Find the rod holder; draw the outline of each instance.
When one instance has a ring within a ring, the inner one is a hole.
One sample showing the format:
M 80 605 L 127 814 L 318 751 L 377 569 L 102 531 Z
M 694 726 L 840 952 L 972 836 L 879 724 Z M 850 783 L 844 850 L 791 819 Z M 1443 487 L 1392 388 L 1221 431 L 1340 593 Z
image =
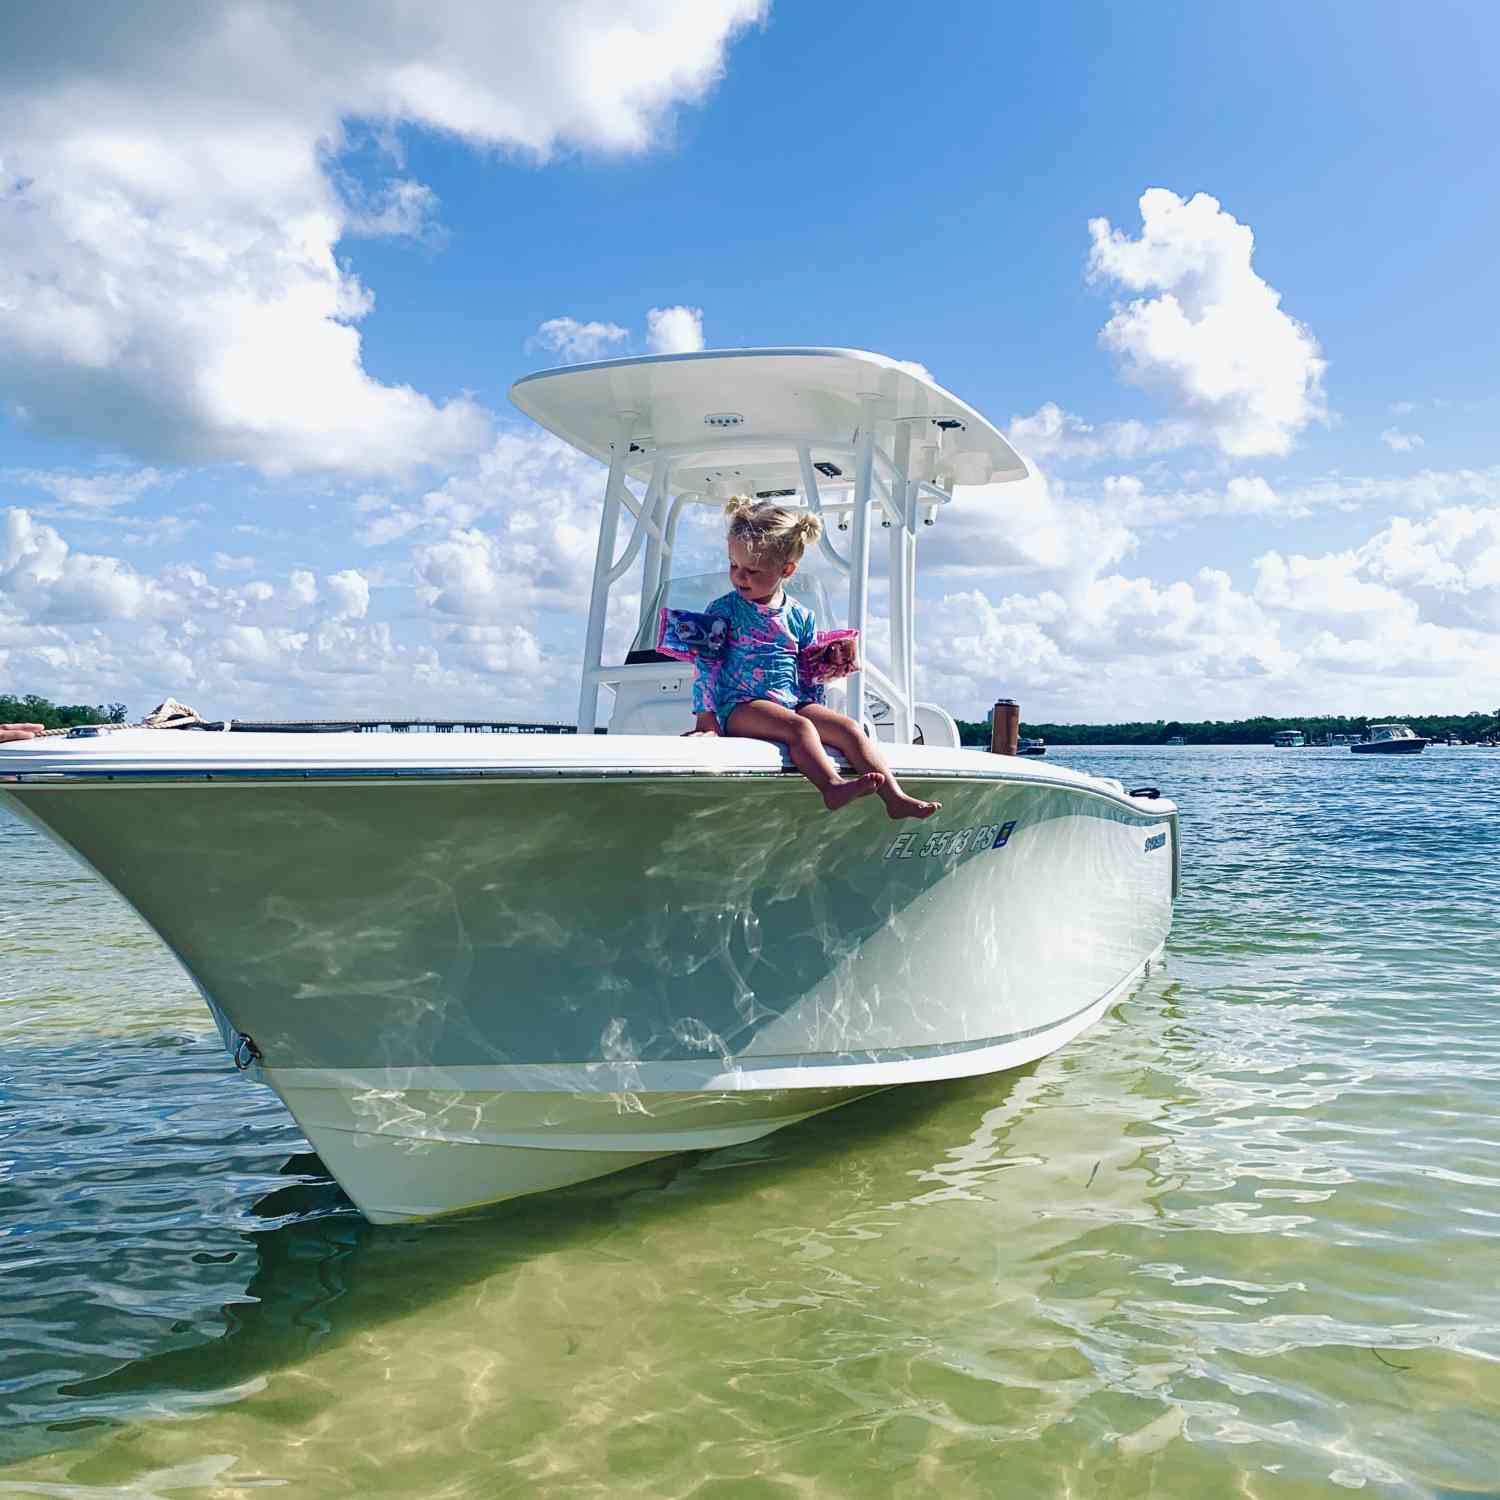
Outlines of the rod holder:
M 1019 735 L 1019 707 L 1015 700 L 1003 698 L 996 701 L 991 714 L 991 753 L 1014 756 L 1018 753 Z

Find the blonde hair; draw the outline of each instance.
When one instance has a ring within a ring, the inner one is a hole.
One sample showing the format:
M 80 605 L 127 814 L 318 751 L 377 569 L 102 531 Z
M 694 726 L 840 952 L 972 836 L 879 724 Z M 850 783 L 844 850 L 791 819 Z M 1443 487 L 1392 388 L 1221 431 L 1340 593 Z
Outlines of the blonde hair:
M 725 507 L 728 524 L 728 540 L 742 544 L 756 562 L 763 557 L 783 563 L 800 561 L 806 548 L 817 541 L 822 531 L 822 522 L 819 516 L 810 511 L 785 507 L 768 502 L 758 503 L 746 494 L 731 497 Z

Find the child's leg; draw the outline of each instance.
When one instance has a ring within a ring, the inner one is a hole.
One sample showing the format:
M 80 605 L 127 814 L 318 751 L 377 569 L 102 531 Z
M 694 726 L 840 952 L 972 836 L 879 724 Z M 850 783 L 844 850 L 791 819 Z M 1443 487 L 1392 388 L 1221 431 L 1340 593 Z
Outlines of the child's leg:
M 883 779 L 879 773 L 868 772 L 846 782 L 824 750 L 817 731 L 811 723 L 793 711 L 765 700 L 756 700 L 738 706 L 730 713 L 725 727 L 731 736 L 757 738 L 784 745 L 797 769 L 819 790 L 829 810 L 838 810 L 854 799 L 879 790 Z
M 813 725 L 821 742 L 840 751 L 855 769 L 862 772 L 875 772 L 884 779 L 877 792 L 885 802 L 888 813 L 893 819 L 929 817 L 941 808 L 941 803 L 913 798 L 906 794 L 871 739 L 861 732 L 852 719 L 823 705 L 808 703 L 797 709 L 797 715 Z

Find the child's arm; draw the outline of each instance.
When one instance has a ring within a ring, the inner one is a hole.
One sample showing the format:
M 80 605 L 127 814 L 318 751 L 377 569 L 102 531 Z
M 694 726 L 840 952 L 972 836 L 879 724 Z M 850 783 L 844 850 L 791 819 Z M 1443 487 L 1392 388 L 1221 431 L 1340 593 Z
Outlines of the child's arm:
M 695 716 L 695 727 L 685 732 L 683 737 L 702 735 L 717 735 L 719 731 L 716 717 L 711 706 L 712 701 L 710 674 L 716 663 L 710 664 L 700 659 L 695 659 L 692 694 L 692 705 Z
M 693 660 L 692 706 L 695 716 L 695 725 L 691 730 L 685 731 L 682 737 L 701 736 L 718 736 L 720 732 L 716 715 L 713 710 L 713 685 L 722 661 L 718 658 L 709 659 L 702 656 L 696 656 Z M 724 617 L 710 606 L 709 616 Z
M 822 682 L 813 680 L 808 670 L 808 655 L 817 636 L 816 622 L 810 612 L 802 610 L 796 624 L 795 636 L 798 646 L 798 664 L 799 694 L 805 701 L 826 706 L 827 698 L 826 688 Z

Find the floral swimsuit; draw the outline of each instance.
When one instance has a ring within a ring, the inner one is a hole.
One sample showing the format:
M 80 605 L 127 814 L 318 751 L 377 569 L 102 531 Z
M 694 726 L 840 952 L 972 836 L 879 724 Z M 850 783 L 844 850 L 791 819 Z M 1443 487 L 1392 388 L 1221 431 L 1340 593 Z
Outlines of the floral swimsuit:
M 809 702 L 826 703 L 826 692 L 821 683 L 810 681 L 799 668 L 798 653 L 812 644 L 817 630 L 811 612 L 784 596 L 781 605 L 755 604 L 733 590 L 710 603 L 705 614 L 726 620 L 729 631 L 727 647 L 719 660 L 696 659 L 692 703 L 694 713 L 713 711 L 722 733 L 734 709 L 749 701 L 765 700 L 793 710 Z

